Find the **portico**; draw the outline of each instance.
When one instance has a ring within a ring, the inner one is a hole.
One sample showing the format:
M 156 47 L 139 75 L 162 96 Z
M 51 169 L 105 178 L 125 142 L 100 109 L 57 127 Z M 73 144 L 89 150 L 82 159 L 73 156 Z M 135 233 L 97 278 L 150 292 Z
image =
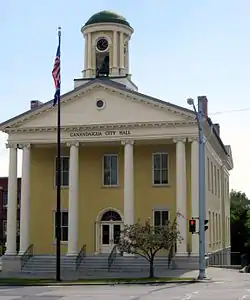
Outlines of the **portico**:
M 61 146 L 66 148 L 69 154 L 69 174 L 68 197 L 68 238 L 66 255 L 75 256 L 79 253 L 79 170 L 80 163 L 79 158 L 79 149 L 91 147 L 101 147 L 110 143 L 119 149 L 121 147 L 124 159 L 123 160 L 124 179 L 123 186 L 123 212 L 119 213 L 120 219 L 114 220 L 111 228 L 107 220 L 102 222 L 100 217 L 96 217 L 94 237 L 96 246 L 93 250 L 97 253 L 110 251 L 110 247 L 102 247 L 103 231 L 105 227 L 111 230 L 108 235 L 114 237 L 115 232 L 121 230 L 122 224 L 133 224 L 135 220 L 134 212 L 136 203 L 136 198 L 134 186 L 134 151 L 148 144 L 160 144 L 162 148 L 172 145 L 175 149 L 176 183 L 176 195 L 175 202 L 176 211 L 180 212 L 182 216 L 179 220 L 179 229 L 182 235 L 183 241 L 177 245 L 177 255 L 184 256 L 187 254 L 187 222 L 188 218 L 187 203 L 187 173 L 186 168 L 188 156 L 186 149 L 191 145 L 191 153 L 192 167 L 191 184 L 192 194 L 197 191 L 198 174 L 194 171 L 197 167 L 198 160 L 197 151 L 198 146 L 196 137 L 179 137 L 164 139 L 146 139 L 134 138 L 132 128 L 130 132 L 132 136 L 114 141 L 104 141 L 100 143 L 96 139 L 96 135 L 89 135 L 93 141 L 83 142 L 84 137 L 77 137 L 77 140 L 65 142 Z M 30 244 L 30 201 L 34 201 L 30 195 L 30 163 L 32 148 L 37 148 L 56 147 L 51 144 L 38 144 L 30 142 L 25 144 L 15 143 L 6 145 L 10 148 L 9 157 L 10 161 L 9 182 L 9 187 L 11 191 L 9 198 L 8 215 L 7 228 L 7 248 L 6 255 L 16 255 L 15 234 L 16 227 L 15 210 L 16 198 L 15 189 L 15 185 L 17 178 L 17 148 L 21 149 L 23 153 L 22 176 L 21 211 L 20 242 L 20 250 L 19 255 L 21 255 L 26 251 Z M 192 197 L 192 209 L 198 208 L 198 197 Z M 192 242 L 192 248 L 196 249 L 198 240 L 196 235 Z M 116 211 L 111 206 L 108 211 Z M 170 184 L 166 184 L 165 188 L 169 188 Z M 173 216 L 176 212 L 172 211 Z

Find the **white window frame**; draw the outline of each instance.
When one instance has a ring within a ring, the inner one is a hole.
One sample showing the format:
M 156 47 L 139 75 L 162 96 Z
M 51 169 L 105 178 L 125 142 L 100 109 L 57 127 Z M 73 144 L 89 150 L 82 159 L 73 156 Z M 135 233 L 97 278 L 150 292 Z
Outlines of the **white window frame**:
M 118 154 L 114 153 L 108 153 L 110 154 L 106 153 L 108 154 L 104 154 L 102 158 L 102 186 L 105 187 L 115 187 L 119 186 L 119 158 Z M 105 184 L 104 180 L 105 176 L 104 164 L 105 158 L 106 157 L 110 157 L 108 156 L 116 157 L 117 161 L 117 173 L 116 184 Z
M 64 171 L 65 173 L 67 172 L 63 170 L 63 167 L 61 170 L 61 187 L 64 188 L 68 188 L 69 186 L 69 170 L 67 171 L 68 173 L 68 185 L 64 185 L 63 182 L 63 175 Z M 57 177 L 57 171 L 56 166 L 57 156 L 55 157 L 54 166 L 54 186 L 56 189 L 57 185 L 56 186 L 57 179 L 56 179 Z M 66 155 L 62 156 L 61 155 L 61 160 L 67 158 L 69 161 L 69 165 L 70 163 L 70 157 Z M 70 164 L 69 167 L 70 169 Z
M 66 209 L 61 209 L 61 242 L 62 244 L 66 244 L 68 243 L 68 239 L 67 241 L 63 241 L 62 238 L 62 232 L 63 228 L 68 228 L 68 235 L 69 233 L 69 223 L 68 226 L 62 226 L 62 214 L 66 212 L 68 215 L 68 220 L 69 222 L 69 217 L 68 210 Z M 54 245 L 56 242 L 56 210 L 53 210 L 53 231 L 54 241 Z
M 168 212 L 168 221 L 170 221 L 170 210 L 167 208 L 153 208 L 152 212 L 153 216 L 152 218 L 153 222 L 153 226 L 155 227 L 155 212 L 162 212 L 160 213 L 164 212 Z M 162 216 L 161 214 L 161 218 L 162 220 Z
M 169 184 L 169 154 L 166 152 L 154 152 L 156 153 L 152 153 L 152 185 L 155 186 L 168 186 Z M 167 157 L 167 169 L 160 169 L 161 173 L 163 170 L 167 170 L 167 183 L 162 183 L 162 177 L 161 179 L 161 183 L 157 184 L 156 182 L 155 184 L 155 178 L 154 178 L 155 173 L 154 170 L 155 172 L 154 165 L 154 157 L 157 155 L 166 155 Z

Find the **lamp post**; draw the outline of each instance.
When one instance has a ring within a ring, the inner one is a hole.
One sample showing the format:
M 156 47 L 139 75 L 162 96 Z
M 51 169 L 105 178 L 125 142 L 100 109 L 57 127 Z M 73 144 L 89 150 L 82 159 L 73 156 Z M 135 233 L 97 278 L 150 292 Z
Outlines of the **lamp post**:
M 2 245 L 1 253 L 3 256 L 4 252 L 4 223 L 3 208 L 4 202 L 3 204 L 4 198 L 3 200 L 4 196 L 3 198 L 4 194 L 4 190 L 2 186 L 0 186 L 1 198 L 1 228 L 0 226 L 1 230 L 1 234 L 0 232 L 1 238 L 1 247 Z
M 201 279 L 206 279 L 205 260 L 205 147 L 203 127 L 203 117 L 204 113 L 203 108 L 203 97 L 198 97 L 198 113 L 194 104 L 194 100 L 191 98 L 188 99 L 187 102 L 190 106 L 192 106 L 196 115 L 199 132 L 199 274 L 198 279 L 203 280 Z

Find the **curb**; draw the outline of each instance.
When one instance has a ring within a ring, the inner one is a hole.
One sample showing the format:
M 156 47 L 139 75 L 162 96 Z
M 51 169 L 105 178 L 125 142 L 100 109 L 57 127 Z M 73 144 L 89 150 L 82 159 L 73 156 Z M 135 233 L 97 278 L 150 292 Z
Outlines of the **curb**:
M 194 279 L 190 280 L 183 280 L 163 281 L 150 281 L 132 282 L 126 281 L 122 282 L 98 282 L 74 283 L 66 283 L 68 282 L 60 283 L 56 283 L 58 282 L 52 283 L 33 283 L 35 284 L 30 283 L 24 284 L 12 283 L 0 283 L 0 286 L 14 286 L 18 287 L 31 286 L 59 286 L 57 287 L 64 286 L 103 286 L 124 285 L 145 285 L 170 284 L 186 284 L 184 283 L 190 284 L 199 282 L 198 280 Z

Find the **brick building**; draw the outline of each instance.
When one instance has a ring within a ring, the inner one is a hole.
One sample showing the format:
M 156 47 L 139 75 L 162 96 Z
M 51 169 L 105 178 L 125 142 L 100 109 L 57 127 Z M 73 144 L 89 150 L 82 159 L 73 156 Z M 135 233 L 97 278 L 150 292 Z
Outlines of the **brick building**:
M 0 246 L 5 245 L 6 240 L 7 222 L 7 216 L 8 196 L 8 177 L 0 177 Z M 20 224 L 19 219 L 20 221 L 20 208 L 21 188 L 21 178 L 18 178 L 17 208 L 17 243 L 19 246 L 19 236 L 20 236 L 19 232 Z M 0 254 L 2 254 L 2 249 L 0 249 Z

